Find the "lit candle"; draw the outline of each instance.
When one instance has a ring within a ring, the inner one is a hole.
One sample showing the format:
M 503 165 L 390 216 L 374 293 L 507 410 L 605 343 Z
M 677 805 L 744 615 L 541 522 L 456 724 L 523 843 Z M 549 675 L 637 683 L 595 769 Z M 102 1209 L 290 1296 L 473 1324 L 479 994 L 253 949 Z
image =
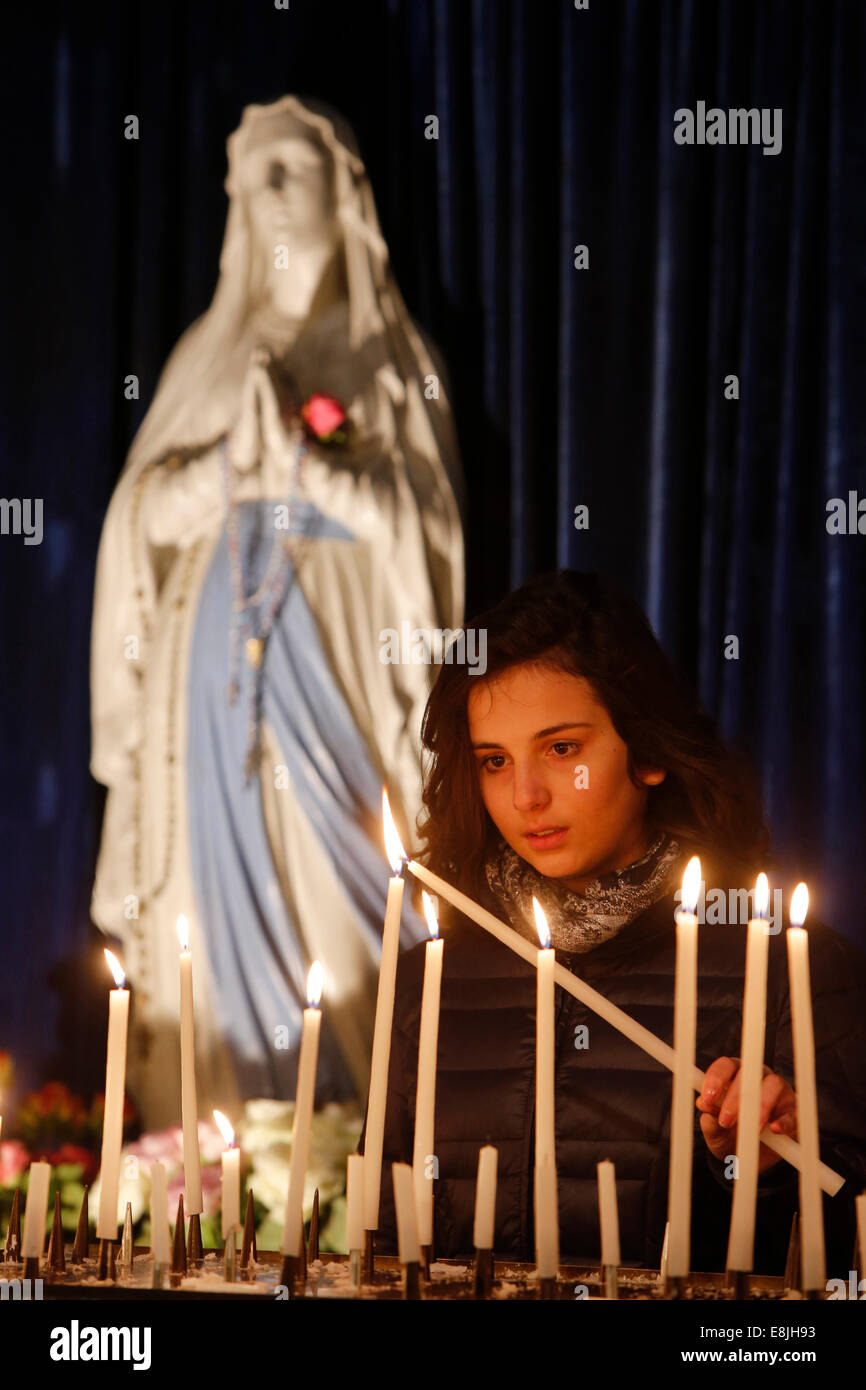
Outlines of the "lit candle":
M 346 1243 L 348 1252 L 363 1250 L 364 1245 L 364 1203 L 363 1171 L 364 1155 L 352 1154 L 347 1158 L 347 1190 Z
M 739 1101 L 737 1123 L 736 1164 L 726 1268 L 736 1271 L 751 1271 L 753 1267 L 760 1137 L 760 1117 L 765 1037 L 766 996 L 769 938 L 765 917 L 769 899 L 768 877 L 762 872 L 757 879 L 754 898 L 755 916 L 749 921 L 748 928 L 739 1077 Z
M 540 946 L 536 954 L 537 980 L 536 1037 L 536 1132 L 535 1136 L 536 1164 L 548 1155 L 555 1160 L 554 1035 L 554 978 L 555 952 L 550 946 L 550 933 L 545 915 L 534 895 L 532 903 Z
M 100 1170 L 100 1195 L 96 1233 L 98 1239 L 117 1240 L 118 1216 L 118 1200 L 121 1151 L 122 1147 L 129 998 L 129 991 L 124 988 L 125 976 L 122 968 L 111 950 L 105 949 L 104 953 L 115 980 L 116 988 L 110 991 L 104 1115 Z
M 151 1165 L 150 1173 L 151 1181 L 150 1208 L 151 1232 L 151 1247 L 154 1264 L 168 1264 L 170 1260 L 170 1234 L 167 1197 L 167 1182 L 165 1166 L 161 1161 L 154 1161 Z
M 183 1154 L 185 1186 L 185 1207 L 188 1215 L 203 1213 L 200 1151 L 199 1147 L 194 1034 L 192 958 L 189 948 L 189 925 L 186 916 L 180 913 L 177 920 L 177 931 L 181 949 L 179 958 L 180 980 L 180 1022 Z
M 51 1166 L 48 1162 L 31 1162 L 29 1173 L 21 1251 L 22 1258 L 41 1258 L 44 1244 Z
M 554 970 L 555 982 L 588 1007 L 666 1068 L 673 1071 L 675 1063 L 674 1049 L 558 962 Z M 420 863 L 410 859 L 405 865 L 414 876 L 530 964 L 536 966 L 536 949 L 531 942 L 479 904 Z M 773 1132 L 767 1125 L 761 1134 L 761 1141 L 797 1169 L 801 1166 L 800 1145 L 788 1136 Z M 825 1163 L 821 1163 L 819 1170 L 822 1189 L 834 1196 L 844 1184 L 844 1178 Z M 700 1092 L 706 1079 L 704 1072 L 695 1065 L 691 1073 L 692 1090 Z
M 303 1235 L 303 1199 L 308 1162 L 311 1126 L 315 1094 L 316 1076 L 321 1020 L 322 967 L 318 961 L 314 961 L 308 974 L 307 986 L 308 1008 L 304 1010 L 292 1139 L 290 1177 L 281 1250 L 284 1256 L 299 1257 Z
M 426 944 L 419 1040 L 413 1161 L 413 1173 L 416 1198 L 419 1241 L 423 1245 L 431 1245 L 433 1232 L 433 1202 L 435 1102 L 438 1033 L 444 943 L 438 936 L 438 922 L 430 897 L 425 891 L 422 895 L 425 916 L 432 939 Z
M 673 1071 L 668 1206 L 670 1229 L 668 1273 L 672 1279 L 688 1276 L 690 1263 L 690 1225 L 694 1124 L 694 1103 L 691 1077 L 695 1064 L 697 1000 L 697 919 L 694 910 L 699 894 L 701 879 L 700 859 L 693 855 L 684 873 L 681 897 L 682 907 L 676 914 L 676 958 L 674 1020 L 674 1043 L 675 1061 Z
M 473 1242 L 476 1249 L 484 1250 L 493 1249 L 494 1245 L 495 1211 L 497 1179 L 498 1149 L 492 1145 L 484 1145 L 479 1151 L 474 1217 Z
M 240 1226 L 240 1150 L 235 1144 L 234 1130 L 227 1118 L 223 1113 L 215 1109 L 213 1113 L 214 1120 L 221 1133 L 226 1147 L 221 1156 L 221 1231 L 223 1239 L 227 1239 L 232 1228 Z
M 386 792 L 383 788 L 382 807 L 386 852 L 394 872 L 389 883 L 383 931 L 365 1132 L 365 1156 L 369 1161 L 364 1164 L 365 1194 L 365 1228 L 373 1232 L 378 1228 L 383 1142 L 400 927 L 404 882 L 401 875 L 405 854 L 392 818 Z
M 392 1176 L 398 1237 L 398 1248 L 400 1262 L 405 1265 L 411 1262 L 420 1262 L 420 1249 L 417 1230 L 413 1176 L 411 1164 L 392 1162 Z
M 597 1171 L 601 1240 L 601 1262 L 603 1266 L 619 1266 L 621 1259 L 617 1200 L 614 1163 L 608 1159 L 597 1162 Z
M 808 891 L 805 884 L 800 883 L 793 894 L 787 940 L 797 1116 L 800 1149 L 803 1157 L 799 1175 L 799 1200 L 801 1247 L 801 1286 L 804 1291 L 824 1290 L 826 1286 L 825 1253 L 822 1198 L 818 1172 L 820 1145 L 815 1068 L 815 1056 L 809 969 L 808 936 L 803 926 L 808 906 Z

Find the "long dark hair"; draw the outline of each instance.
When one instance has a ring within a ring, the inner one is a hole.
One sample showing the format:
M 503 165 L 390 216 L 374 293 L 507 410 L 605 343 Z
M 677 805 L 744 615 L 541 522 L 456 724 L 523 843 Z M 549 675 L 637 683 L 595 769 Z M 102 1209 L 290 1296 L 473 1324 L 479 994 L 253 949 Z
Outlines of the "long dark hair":
M 517 664 L 532 662 L 585 678 L 606 708 L 616 730 L 628 748 L 628 774 L 639 787 L 634 766 L 664 767 L 668 775 L 659 785 L 648 787 L 647 822 L 655 829 L 670 832 L 686 853 L 700 853 L 706 881 L 748 883 L 744 877 L 766 867 L 769 842 L 756 775 L 744 755 L 723 742 L 710 715 L 667 658 L 641 608 L 630 596 L 599 575 L 564 569 L 535 577 L 465 626 L 486 631 L 486 671 L 473 675 L 467 665 L 443 663 L 426 707 L 421 736 L 428 757 L 418 829 L 424 845 L 419 860 L 474 898 L 487 898 L 484 864 L 500 837 L 484 806 L 468 730 L 467 699 L 474 682 L 493 678 Z

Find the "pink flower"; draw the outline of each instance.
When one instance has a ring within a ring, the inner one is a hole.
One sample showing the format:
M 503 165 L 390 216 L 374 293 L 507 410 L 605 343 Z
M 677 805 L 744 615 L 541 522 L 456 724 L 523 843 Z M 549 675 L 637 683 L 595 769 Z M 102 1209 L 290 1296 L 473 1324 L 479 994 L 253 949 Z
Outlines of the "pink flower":
M 0 1186 L 7 1187 L 13 1185 L 19 1177 L 28 1167 L 30 1163 L 30 1154 L 23 1144 L 15 1140 L 0 1143 Z
M 221 1164 L 203 1164 L 201 1171 L 203 1215 L 215 1215 L 220 1209 L 221 1187 Z M 167 1182 L 167 1203 L 172 1222 L 177 1209 L 178 1199 L 185 1189 L 184 1174 L 182 1170 Z
M 300 412 L 301 416 L 313 434 L 321 440 L 326 440 L 342 425 L 346 418 L 345 411 L 339 401 L 333 397 L 323 393 L 313 393 L 301 407 Z

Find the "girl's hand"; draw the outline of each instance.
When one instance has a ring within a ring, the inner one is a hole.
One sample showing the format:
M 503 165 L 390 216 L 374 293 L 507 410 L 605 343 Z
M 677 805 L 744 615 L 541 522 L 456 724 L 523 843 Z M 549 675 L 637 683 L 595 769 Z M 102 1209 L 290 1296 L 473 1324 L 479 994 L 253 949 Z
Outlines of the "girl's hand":
M 704 1086 L 696 1101 L 697 1108 L 703 1112 L 700 1123 L 705 1142 L 716 1158 L 722 1160 L 735 1151 L 740 1092 L 740 1058 L 719 1057 L 706 1069 Z M 787 1082 L 764 1065 L 760 1109 L 759 1132 L 769 1123 L 772 1131 L 797 1139 L 796 1094 Z M 780 1161 L 782 1157 L 763 1143 L 759 1147 L 758 1172 L 762 1173 Z

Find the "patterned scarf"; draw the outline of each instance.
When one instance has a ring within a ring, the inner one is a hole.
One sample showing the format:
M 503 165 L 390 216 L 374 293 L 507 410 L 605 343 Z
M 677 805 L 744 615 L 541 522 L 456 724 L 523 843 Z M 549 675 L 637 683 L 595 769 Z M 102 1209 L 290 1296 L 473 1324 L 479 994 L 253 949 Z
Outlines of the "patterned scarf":
M 534 894 L 543 908 L 550 928 L 552 946 L 568 953 L 586 952 L 615 934 L 668 892 L 672 869 L 681 852 L 678 843 L 663 830 L 640 859 L 620 870 L 611 872 L 589 883 L 582 893 L 575 892 L 537 871 L 502 839 L 496 853 L 486 866 L 486 876 L 489 887 L 501 903 L 512 926 L 524 936 L 536 939 L 531 899 Z

